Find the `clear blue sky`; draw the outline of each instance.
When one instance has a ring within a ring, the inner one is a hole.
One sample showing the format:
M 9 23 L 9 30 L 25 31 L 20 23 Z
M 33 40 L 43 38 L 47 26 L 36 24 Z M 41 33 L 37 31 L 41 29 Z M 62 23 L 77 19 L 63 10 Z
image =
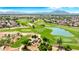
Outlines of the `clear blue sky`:
M 0 7 L 0 12 L 3 11 L 3 12 L 10 11 L 22 12 L 29 13 L 34 13 L 47 12 L 51 12 L 55 10 L 62 10 L 68 12 L 75 13 L 79 13 L 79 7 L 57 7 L 59 8 L 53 7 Z

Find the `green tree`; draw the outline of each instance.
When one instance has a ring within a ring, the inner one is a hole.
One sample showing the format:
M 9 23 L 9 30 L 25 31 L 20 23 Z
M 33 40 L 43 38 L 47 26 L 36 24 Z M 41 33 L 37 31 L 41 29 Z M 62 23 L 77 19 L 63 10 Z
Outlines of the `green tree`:
M 49 38 L 48 40 L 45 36 L 43 39 L 44 42 L 48 42 L 49 40 Z
M 32 28 L 35 29 L 35 27 L 36 26 L 32 25 Z
M 65 48 L 66 51 L 71 51 L 72 49 L 68 44 Z
M 0 40 L 0 47 L 3 46 L 5 41 L 4 40 Z
M 60 39 L 57 39 L 57 43 L 60 47 L 62 44 L 62 38 L 60 36 Z
M 58 51 L 63 49 L 62 42 L 61 36 L 60 39 L 57 39 L 58 49 L 57 48 Z
M 52 49 L 52 45 L 48 44 L 50 43 L 44 42 L 40 44 L 39 49 L 41 51 L 51 51 Z
M 32 38 L 37 38 L 37 35 L 32 35 Z
M 41 43 L 39 47 L 39 50 L 42 51 L 47 51 L 48 50 L 45 43 Z
M 0 46 L 1 46 L 5 45 L 10 44 L 10 40 L 12 39 L 9 38 L 4 38 L 6 39 L 1 39 L 0 42 Z
M 48 50 L 51 51 L 52 51 L 52 45 L 48 45 Z

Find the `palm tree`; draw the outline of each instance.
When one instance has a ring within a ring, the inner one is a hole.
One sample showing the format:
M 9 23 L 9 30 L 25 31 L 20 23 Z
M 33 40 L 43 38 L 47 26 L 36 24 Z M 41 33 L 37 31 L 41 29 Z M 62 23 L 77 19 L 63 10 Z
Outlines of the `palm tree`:
M 35 27 L 36 26 L 32 25 L 32 28 L 35 29 Z
M 60 47 L 62 44 L 62 40 L 60 36 L 60 39 L 57 39 L 57 43 Z
M 56 50 L 60 50 L 63 49 L 62 42 L 61 36 L 60 39 L 57 39 L 58 49 Z

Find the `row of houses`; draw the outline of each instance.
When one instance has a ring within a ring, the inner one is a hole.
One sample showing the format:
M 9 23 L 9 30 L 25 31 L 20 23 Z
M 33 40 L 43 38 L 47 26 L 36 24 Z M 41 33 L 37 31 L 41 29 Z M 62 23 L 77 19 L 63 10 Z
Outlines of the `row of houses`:
M 35 17 L 31 16 L 25 16 L 26 21 L 27 20 L 31 20 L 33 22 L 39 19 L 41 19 L 45 21 L 46 22 L 58 24 L 63 25 L 71 26 L 78 27 L 79 25 L 79 16 L 49 16 L 51 17 L 47 16 L 46 17 L 44 16 Z M 9 27 L 15 27 L 20 25 L 16 22 L 16 19 L 20 19 L 22 16 L 21 17 L 17 16 L 18 17 L 14 17 L 6 16 L 8 17 L 2 16 L 4 17 L 0 17 L 0 28 Z M 7 20 L 6 21 L 6 19 L 7 19 Z
M 12 20 L 0 20 L 0 28 L 11 27 L 19 26 L 19 25 L 16 21 Z
M 75 17 L 77 16 L 73 16 L 67 17 L 68 16 L 64 17 L 66 16 L 62 17 L 64 16 L 58 17 L 59 16 L 55 16 L 49 19 L 44 19 L 45 22 L 53 23 L 61 25 L 64 25 L 77 27 L 79 26 L 79 16 Z

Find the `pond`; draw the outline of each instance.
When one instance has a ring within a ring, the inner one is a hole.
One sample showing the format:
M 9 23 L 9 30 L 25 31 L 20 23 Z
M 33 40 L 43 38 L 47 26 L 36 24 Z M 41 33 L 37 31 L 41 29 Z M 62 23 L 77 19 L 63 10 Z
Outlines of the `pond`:
M 68 31 L 65 30 L 61 28 L 52 28 L 52 30 L 51 34 L 61 36 L 69 37 L 73 37 L 74 35 Z

